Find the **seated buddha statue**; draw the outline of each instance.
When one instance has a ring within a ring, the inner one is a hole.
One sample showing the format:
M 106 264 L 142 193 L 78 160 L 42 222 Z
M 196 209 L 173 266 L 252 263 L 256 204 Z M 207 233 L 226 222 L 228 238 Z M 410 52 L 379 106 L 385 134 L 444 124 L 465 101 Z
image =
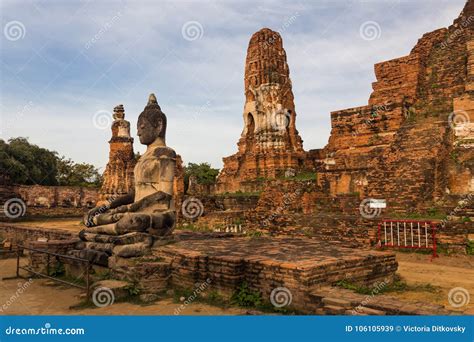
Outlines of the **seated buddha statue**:
M 175 222 L 175 211 L 173 197 L 173 184 L 176 161 L 176 154 L 174 150 L 166 146 L 165 139 L 167 123 L 167 119 L 157 102 L 155 95 L 151 93 L 148 103 L 138 118 L 137 129 L 137 134 L 141 143 L 147 146 L 146 152 L 139 159 L 134 169 L 134 189 L 131 193 L 112 200 L 108 205 L 96 207 L 89 211 L 84 218 L 84 222 L 87 228 L 81 231 L 79 235 L 82 241 L 86 241 L 85 248 L 111 254 L 126 254 L 133 257 L 134 249 L 126 245 L 137 243 L 149 245 L 153 241 L 149 237 L 167 235 L 173 230 Z

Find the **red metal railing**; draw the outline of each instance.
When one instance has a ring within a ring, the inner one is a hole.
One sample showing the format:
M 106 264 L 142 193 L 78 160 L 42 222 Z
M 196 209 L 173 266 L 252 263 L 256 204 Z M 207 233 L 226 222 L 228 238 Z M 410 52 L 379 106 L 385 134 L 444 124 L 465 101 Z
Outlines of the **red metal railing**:
M 433 250 L 432 258 L 437 257 L 436 232 L 436 224 L 431 221 L 419 220 L 395 220 L 386 219 L 378 223 L 378 244 L 379 248 L 388 247 L 396 248 L 421 249 Z

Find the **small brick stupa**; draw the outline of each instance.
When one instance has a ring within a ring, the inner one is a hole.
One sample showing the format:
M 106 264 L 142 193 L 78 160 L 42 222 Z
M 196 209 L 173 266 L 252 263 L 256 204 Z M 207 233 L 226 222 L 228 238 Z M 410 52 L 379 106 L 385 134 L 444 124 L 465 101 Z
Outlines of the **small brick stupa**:
M 103 184 L 100 193 L 100 201 L 103 202 L 110 200 L 115 197 L 129 193 L 133 189 L 134 169 L 136 162 L 133 147 L 133 139 L 130 135 L 130 123 L 124 119 L 125 114 L 123 105 L 119 105 L 114 108 L 114 121 L 112 124 L 112 137 L 109 143 L 110 145 L 109 160 L 103 175 Z
M 287 61 L 280 34 L 265 27 L 254 34 L 250 40 L 247 52 L 244 83 L 246 100 L 243 114 L 244 128 L 238 143 L 238 152 L 231 156 L 223 158 L 224 166 L 219 178 L 217 191 L 221 192 L 241 190 L 243 183 L 261 178 L 274 178 L 299 169 L 304 165 L 305 155 L 301 139 L 295 126 L 296 116 L 294 99 Z

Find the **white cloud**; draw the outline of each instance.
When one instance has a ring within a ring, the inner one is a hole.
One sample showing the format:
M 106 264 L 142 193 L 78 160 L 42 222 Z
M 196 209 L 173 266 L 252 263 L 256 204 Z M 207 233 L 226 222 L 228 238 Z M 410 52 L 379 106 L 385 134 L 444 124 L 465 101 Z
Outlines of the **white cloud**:
M 2 138 L 29 136 L 31 141 L 59 152 L 78 161 L 87 161 L 103 168 L 108 158 L 109 130 L 101 131 L 92 126 L 92 116 L 99 110 L 112 110 L 116 104 L 123 103 L 134 134 L 136 120 L 146 103 L 148 93 L 155 92 L 169 122 L 168 143 L 188 162 L 207 161 L 220 168 L 222 157 L 235 153 L 242 128 L 244 62 L 248 41 L 252 33 L 265 26 L 281 30 L 288 58 L 295 97 L 298 129 L 304 141 L 306 149 L 323 147 L 329 137 L 330 127 L 329 116 L 332 111 L 366 104 L 374 80 L 373 63 L 408 54 L 422 34 L 450 24 L 460 11 L 464 0 L 414 3 L 393 1 L 377 2 L 284 1 L 240 2 L 162 2 L 144 1 L 47 3 L 43 2 L 23 3 L 14 1 L 2 2 L 2 9 L 5 14 L 2 22 L 15 19 L 23 22 L 27 30 L 24 40 L 16 42 L 2 42 L 2 126 Z M 378 21 L 382 30 L 380 39 L 368 42 L 359 37 L 359 27 L 366 20 Z M 200 21 L 204 30 L 202 38 L 195 41 L 186 41 L 181 34 L 181 25 L 190 20 Z M 35 105 L 18 120 L 18 112 L 31 101 Z M 85 44 L 96 38 L 91 47 L 85 50 Z M 296 13 L 296 19 L 286 26 L 289 18 Z M 136 150 L 142 150 L 136 138 Z

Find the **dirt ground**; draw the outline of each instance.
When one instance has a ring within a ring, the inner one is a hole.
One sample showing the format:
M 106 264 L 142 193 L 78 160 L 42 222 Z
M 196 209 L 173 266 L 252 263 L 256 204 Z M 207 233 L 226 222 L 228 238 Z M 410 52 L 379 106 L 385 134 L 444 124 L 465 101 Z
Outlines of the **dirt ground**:
M 42 218 L 37 220 L 19 221 L 11 224 L 20 226 L 33 227 L 45 228 L 52 229 L 62 229 L 66 230 L 79 231 L 85 228 L 81 223 L 81 218 L 54 218 L 48 219 Z
M 151 304 L 117 303 L 103 308 L 89 307 L 78 309 L 70 309 L 81 302 L 81 290 L 53 283 L 48 280 L 34 279 L 29 284 L 26 279 L 0 280 L 0 314 L 15 315 L 131 315 L 174 315 L 176 310 L 181 304 L 174 302 L 172 298 L 157 301 Z M 474 314 L 474 258 L 465 256 L 443 256 L 432 261 L 427 255 L 398 253 L 397 257 L 399 261 L 399 275 L 413 288 L 406 292 L 391 292 L 387 294 L 409 301 L 422 301 L 440 304 L 464 314 Z M 222 308 L 200 303 L 190 303 L 180 313 L 184 315 L 239 315 L 246 314 L 247 310 L 236 308 Z M 455 287 L 462 287 L 469 291 L 471 298 L 470 304 L 457 309 L 450 306 L 448 300 L 448 292 Z M 15 274 L 16 260 L 12 259 L 0 260 L 0 278 L 8 277 Z M 18 294 L 18 288 L 24 288 L 23 293 Z
M 396 253 L 399 264 L 398 274 L 409 286 L 409 290 L 401 292 L 390 292 L 386 294 L 408 301 L 421 301 L 443 305 L 447 308 L 465 314 L 474 315 L 474 256 L 461 255 L 441 256 L 432 260 L 429 255 L 410 253 Z M 173 315 L 176 308 L 180 306 L 171 299 L 160 300 L 150 305 L 145 305 L 126 303 L 115 303 L 111 306 L 103 308 L 87 308 L 71 310 L 70 307 L 76 305 L 82 301 L 79 297 L 81 290 L 64 286 L 52 285 L 50 281 L 39 279 L 34 279 L 24 292 L 12 301 L 11 299 L 19 287 L 26 282 L 22 278 L 13 280 L 0 280 L 0 314 L 41 314 L 45 315 L 56 314 L 130 315 Z M 235 308 L 226 309 L 199 303 L 190 303 L 181 313 L 187 315 L 228 315 L 245 314 L 246 310 Z M 78 231 L 84 228 L 76 218 L 57 219 L 19 222 L 18 225 L 72 230 Z M 459 308 L 452 307 L 448 300 L 448 294 L 450 290 L 457 287 L 465 288 L 470 294 L 470 303 Z M 14 275 L 16 260 L 12 259 L 0 260 L 0 279 Z M 5 309 L 1 306 L 8 304 Z
M 172 298 L 157 301 L 151 304 L 139 304 L 120 302 L 106 307 L 100 308 L 94 306 L 78 309 L 69 308 L 81 303 L 80 296 L 83 290 L 72 287 L 54 284 L 50 281 L 45 279 L 33 279 L 29 284 L 28 279 L 21 279 L 3 280 L 4 277 L 10 277 L 15 274 L 16 266 L 16 259 L 0 260 L 0 307 L 0 315 L 175 315 L 175 310 L 180 307 L 182 303 L 176 303 Z M 241 315 L 246 314 L 247 310 L 236 308 L 222 308 L 194 302 L 187 305 L 179 311 L 181 315 Z M 19 288 L 23 288 L 23 293 L 17 293 Z
M 398 273 L 408 284 L 413 286 L 420 285 L 420 290 L 415 290 L 399 293 L 397 292 L 389 294 L 399 298 L 412 301 L 424 301 L 444 305 L 449 309 L 461 312 L 465 314 L 474 315 L 474 256 L 458 255 L 446 256 L 442 255 L 438 258 L 431 260 L 430 256 L 421 254 L 411 253 L 397 253 L 397 259 L 399 263 Z M 448 298 L 448 294 L 450 290 L 457 287 L 461 287 L 467 290 L 470 295 L 470 303 L 460 308 L 453 308 L 449 303 Z M 426 284 L 433 285 L 433 290 L 426 290 Z

